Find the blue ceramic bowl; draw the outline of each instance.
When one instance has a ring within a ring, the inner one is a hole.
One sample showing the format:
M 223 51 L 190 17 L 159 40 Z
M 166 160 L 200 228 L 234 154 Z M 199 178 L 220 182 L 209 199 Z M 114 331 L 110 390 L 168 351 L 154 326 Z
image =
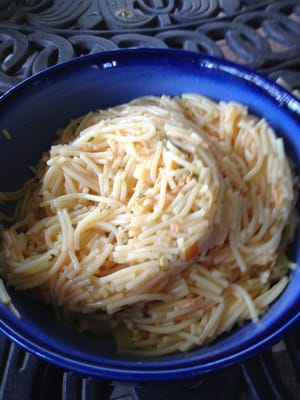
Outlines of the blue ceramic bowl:
M 57 129 L 66 125 L 69 119 L 98 108 L 106 108 L 143 95 L 177 95 L 183 92 L 196 92 L 220 100 L 233 100 L 246 104 L 253 113 L 265 117 L 278 133 L 284 137 L 288 151 L 298 166 L 300 166 L 300 102 L 286 91 L 265 78 L 249 70 L 225 61 L 202 55 L 174 50 L 135 49 L 97 54 L 72 60 L 42 72 L 22 83 L 2 97 L 0 101 L 0 130 L 7 129 L 14 137 L 10 141 L 0 138 L 0 191 L 15 190 L 29 177 L 28 166 L 36 163 L 43 150 L 47 149 L 53 140 Z M 300 269 L 296 269 L 286 291 L 257 324 L 250 323 L 212 344 L 188 353 L 149 358 L 120 355 L 116 353 L 112 341 L 79 334 L 61 324 L 47 307 L 26 297 L 21 293 L 10 290 L 10 296 L 23 317 L 19 321 L 4 305 L 0 305 L 0 331 L 24 348 L 47 361 L 84 374 L 117 380 L 148 381 L 178 379 L 190 377 L 216 370 L 241 361 L 278 340 L 300 317 Z M 300 262 L 300 237 L 297 233 L 294 244 L 294 260 Z

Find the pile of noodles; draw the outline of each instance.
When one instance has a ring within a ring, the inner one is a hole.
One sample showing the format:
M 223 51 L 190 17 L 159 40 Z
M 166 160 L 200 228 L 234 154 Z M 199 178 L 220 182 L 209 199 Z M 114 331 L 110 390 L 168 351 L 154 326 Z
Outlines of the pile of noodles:
M 14 195 L 2 194 L 2 200 L 20 197 L 13 225 L 1 232 L 2 241 L 0 255 L 1 272 L 7 283 L 19 290 L 33 290 L 38 297 L 62 310 L 65 316 L 79 320 L 83 329 L 100 330 L 104 319 L 110 321 L 122 351 L 156 355 L 188 350 L 212 340 L 238 323 L 248 320 L 257 321 L 288 284 L 288 271 L 293 265 L 284 258 L 283 232 L 290 220 L 295 204 L 294 181 L 281 138 L 277 137 L 266 121 L 252 117 L 244 106 L 235 103 L 215 102 L 196 94 L 185 94 L 180 97 L 145 97 L 120 106 L 91 113 L 71 122 L 60 134 L 59 139 L 38 165 L 35 177 Z

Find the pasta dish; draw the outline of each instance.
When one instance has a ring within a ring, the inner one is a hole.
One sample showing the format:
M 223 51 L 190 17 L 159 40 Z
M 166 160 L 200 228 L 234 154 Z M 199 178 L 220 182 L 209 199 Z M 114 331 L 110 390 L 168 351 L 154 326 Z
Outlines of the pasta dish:
M 217 102 L 196 94 L 184 94 L 180 97 L 156 96 L 141 97 L 126 104 L 90 113 L 72 121 L 59 133 L 58 139 L 37 165 L 34 175 L 19 192 L 0 194 L 1 201 L 18 201 L 11 226 L 1 229 L 0 270 L 5 282 L 17 290 L 26 290 L 57 309 L 67 318 L 75 320 L 80 329 L 101 330 L 102 321 L 108 322 L 116 336 L 120 351 L 149 355 L 158 355 L 187 350 L 206 344 L 237 325 L 249 320 L 256 322 L 288 285 L 290 269 L 295 267 L 285 256 L 285 247 L 294 230 L 292 220 L 295 202 L 295 181 L 283 144 L 266 121 L 250 114 L 245 106 L 232 102 Z

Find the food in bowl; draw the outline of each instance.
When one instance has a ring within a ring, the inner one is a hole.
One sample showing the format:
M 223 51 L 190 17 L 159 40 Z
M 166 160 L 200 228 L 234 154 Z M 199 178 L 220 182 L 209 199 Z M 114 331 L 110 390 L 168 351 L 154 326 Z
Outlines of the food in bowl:
M 285 258 L 285 246 L 294 229 L 292 218 L 295 211 L 296 183 L 284 149 L 283 140 L 277 136 L 265 120 L 256 118 L 248 112 L 246 107 L 235 102 L 216 102 L 204 96 L 186 93 L 179 97 L 159 96 L 142 97 L 128 103 L 91 113 L 70 122 L 36 168 L 35 176 L 15 195 L 2 194 L 2 200 L 19 198 L 14 224 L 1 232 L 1 272 L 7 284 L 32 293 L 40 299 L 60 309 L 64 317 L 77 323 L 80 330 L 100 331 L 103 321 L 109 322 L 116 338 L 120 351 L 146 355 L 159 355 L 188 350 L 212 341 L 234 326 L 250 319 L 256 323 L 289 283 L 288 271 L 295 266 Z

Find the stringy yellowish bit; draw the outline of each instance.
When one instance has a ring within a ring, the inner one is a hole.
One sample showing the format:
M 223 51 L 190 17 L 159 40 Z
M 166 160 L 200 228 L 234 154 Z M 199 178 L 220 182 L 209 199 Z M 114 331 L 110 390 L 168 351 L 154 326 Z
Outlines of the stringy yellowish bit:
M 3 129 L 2 132 L 3 135 L 6 140 L 12 140 L 12 136 L 10 132 L 6 129 Z

